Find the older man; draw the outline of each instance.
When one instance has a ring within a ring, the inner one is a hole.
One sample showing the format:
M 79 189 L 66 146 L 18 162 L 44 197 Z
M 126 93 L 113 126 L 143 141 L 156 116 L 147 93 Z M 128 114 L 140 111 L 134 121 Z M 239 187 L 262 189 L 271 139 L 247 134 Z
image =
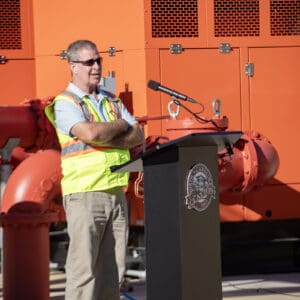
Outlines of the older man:
M 127 235 L 127 214 L 125 197 L 123 189 L 128 183 L 128 173 L 114 173 L 110 172 L 110 166 L 124 163 L 129 160 L 129 148 L 142 143 L 142 132 L 136 120 L 127 110 L 121 100 L 99 89 L 99 84 L 101 76 L 101 58 L 95 44 L 87 40 L 78 40 L 68 46 L 67 55 L 72 79 L 66 90 L 57 96 L 51 105 L 46 108 L 46 114 L 55 127 L 59 141 L 61 145 L 63 178 L 61 184 L 70 240 L 66 266 L 66 299 L 73 300 L 112 300 L 119 299 L 119 287 L 125 268 L 126 239 Z

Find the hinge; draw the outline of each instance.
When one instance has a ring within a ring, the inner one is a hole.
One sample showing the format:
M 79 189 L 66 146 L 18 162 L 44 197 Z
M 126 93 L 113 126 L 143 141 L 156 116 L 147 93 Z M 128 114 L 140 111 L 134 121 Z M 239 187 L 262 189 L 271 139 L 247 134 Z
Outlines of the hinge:
M 0 57 L 0 64 L 6 64 L 7 60 L 6 56 L 2 55 Z
M 111 56 L 115 56 L 116 54 L 116 48 L 114 47 L 109 47 L 108 51 L 108 55 Z
M 173 54 L 181 54 L 182 52 L 182 45 L 180 44 L 171 44 L 170 47 L 170 53 Z
M 251 77 L 255 76 L 254 75 L 254 63 L 246 63 L 245 66 L 245 72 L 246 76 Z
M 62 60 L 66 60 L 67 58 L 67 51 L 66 50 L 62 50 L 60 53 L 60 55 L 59 55 Z
M 230 43 L 221 43 L 219 46 L 219 52 L 222 53 L 230 53 L 232 49 Z

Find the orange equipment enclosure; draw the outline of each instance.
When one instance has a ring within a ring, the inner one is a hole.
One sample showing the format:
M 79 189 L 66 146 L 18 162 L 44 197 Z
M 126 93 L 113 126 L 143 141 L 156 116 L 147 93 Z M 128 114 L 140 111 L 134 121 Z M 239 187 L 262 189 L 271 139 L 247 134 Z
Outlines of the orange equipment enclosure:
M 218 160 L 221 192 L 220 203 L 220 218 L 222 222 L 299 219 L 300 215 L 300 183 L 298 151 L 299 141 L 300 78 L 298 74 L 300 67 L 300 15 L 299 0 L 183 0 L 166 1 L 158 0 L 102 1 L 56 0 L 48 1 L 32 0 L 0 1 L 1 28 L 0 39 L 0 126 L 1 166 L 11 165 L 13 171 L 7 183 L 1 209 L 3 213 L 0 220 L 4 230 L 5 253 L 14 253 L 6 257 L 4 293 L 22 293 L 22 289 L 14 287 L 13 282 L 20 282 L 25 273 L 12 272 L 13 256 L 20 260 L 34 260 L 29 252 L 45 253 L 47 258 L 47 235 L 49 223 L 65 219 L 60 203 L 58 148 L 57 141 L 43 114 L 44 105 L 65 88 L 70 76 L 64 52 L 69 43 L 77 39 L 90 39 L 96 43 L 104 60 L 103 75 L 114 74 L 116 81 L 116 90 L 132 113 L 143 123 L 148 147 L 191 131 L 215 130 L 211 128 L 197 127 L 187 111 L 181 110 L 177 119 L 165 119 L 170 96 L 147 89 L 147 83 L 150 79 L 181 92 L 202 103 L 205 109 L 201 114 L 204 118 L 212 119 L 211 104 L 214 99 L 220 99 L 222 105 L 220 122 L 225 122 L 222 130 L 240 130 L 245 133 L 234 148 L 234 158 L 231 162 L 221 152 Z M 131 226 L 144 225 L 143 212 L 142 174 L 132 174 L 127 194 L 131 205 Z M 46 259 L 40 267 L 33 261 L 34 271 L 33 279 L 41 279 L 40 288 L 33 299 L 48 299 Z M 21 138 L 18 147 L 14 149 L 8 162 L 4 148 L 9 138 Z M 15 253 L 19 243 L 24 244 L 26 239 L 30 245 L 27 251 Z M 189 110 L 197 113 L 202 107 L 189 103 L 184 103 Z M 40 241 L 36 247 L 32 237 Z
M 87 3 L 80 1 L 58 1 L 21 0 L 0 5 L 0 10 L 7 16 L 0 44 L 0 74 L 1 78 L 0 105 L 17 105 L 25 99 L 43 98 L 55 95 L 65 87 L 69 79 L 69 70 L 63 54 L 68 44 L 76 39 L 86 38 L 95 41 L 104 59 L 103 76 L 107 76 L 109 71 L 115 75 L 117 93 L 126 99 L 135 116 L 165 116 L 170 96 L 147 89 L 147 80 L 152 79 L 201 101 L 206 107 L 204 115 L 211 116 L 210 108 L 212 100 L 218 98 L 222 104 L 222 114 L 229 118 L 229 129 L 260 132 L 270 140 L 276 149 L 280 158 L 280 165 L 275 177 L 262 189 L 239 195 L 222 195 L 220 207 L 221 220 L 225 222 L 288 219 L 299 218 L 300 165 L 297 159 L 299 120 L 298 116 L 300 92 L 298 71 L 300 66 L 299 1 L 249 0 L 245 1 L 231 0 L 216 1 L 212 0 L 167 1 L 155 0 L 108 1 L 104 3 L 94 0 Z M 165 120 L 153 120 L 145 126 L 146 136 L 166 134 Z M 198 108 L 189 106 L 193 111 Z M 186 117 L 184 113 L 179 117 Z

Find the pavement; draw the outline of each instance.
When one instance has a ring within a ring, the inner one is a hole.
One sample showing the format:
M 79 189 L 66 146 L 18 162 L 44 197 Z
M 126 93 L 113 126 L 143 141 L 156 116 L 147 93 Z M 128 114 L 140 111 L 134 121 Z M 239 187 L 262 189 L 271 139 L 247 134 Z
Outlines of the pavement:
M 280 274 L 262 274 L 252 275 L 232 276 L 224 277 L 222 281 L 223 299 L 238 300 L 253 300 L 251 299 L 260 300 L 288 300 L 300 298 L 300 273 L 284 273 Z
M 223 299 L 230 300 L 287 300 L 300 299 L 300 273 L 278 273 L 276 274 L 260 274 L 252 275 L 230 276 L 225 276 L 222 281 Z M 64 300 L 65 278 L 65 274 L 63 271 L 55 270 L 50 270 L 50 300 Z M 145 279 L 137 279 L 129 278 L 129 282 L 132 289 L 122 293 L 125 300 L 146 300 L 146 284 Z M 2 292 L 2 287 L 0 284 L 0 299 L 3 299 Z M 202 299 L 205 300 L 214 300 L 212 299 Z M 197 299 L 190 299 L 193 300 L 199 300 Z
M 300 273 L 280 273 L 278 274 L 261 274 L 253 275 L 231 276 L 223 277 L 222 283 L 223 299 L 230 300 L 285 300 L 300 299 Z M 64 272 L 52 270 L 50 274 L 50 300 L 64 300 L 64 294 L 65 276 Z M 125 299 L 132 300 L 146 300 L 146 286 L 145 279 L 130 279 L 129 282 L 133 289 L 130 291 L 124 292 Z M 205 300 L 211 300 L 209 299 L 202 299 Z

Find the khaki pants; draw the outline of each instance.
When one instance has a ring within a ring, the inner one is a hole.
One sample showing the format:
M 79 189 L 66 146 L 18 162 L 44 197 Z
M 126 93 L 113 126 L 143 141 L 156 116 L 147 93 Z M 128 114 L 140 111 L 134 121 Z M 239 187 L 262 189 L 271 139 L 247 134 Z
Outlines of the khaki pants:
M 67 218 L 68 232 L 70 239 L 69 247 L 66 265 L 66 294 L 65 299 L 70 300 L 119 300 L 119 287 L 125 271 L 125 266 L 126 246 L 128 230 L 127 217 L 127 209 L 125 197 L 123 190 L 113 194 L 101 192 L 96 192 L 78 193 L 65 196 L 63 200 Z

